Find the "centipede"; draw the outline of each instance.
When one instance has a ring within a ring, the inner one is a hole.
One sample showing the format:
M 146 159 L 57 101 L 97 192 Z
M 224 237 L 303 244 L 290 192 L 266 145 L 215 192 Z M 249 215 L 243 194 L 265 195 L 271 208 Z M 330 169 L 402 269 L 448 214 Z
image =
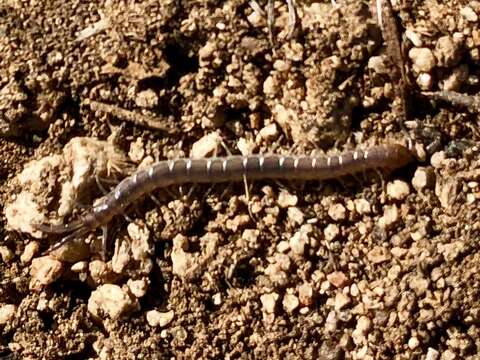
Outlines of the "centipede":
M 278 179 L 309 181 L 307 180 L 324 180 L 335 179 L 371 170 L 393 171 L 403 167 L 415 159 L 413 152 L 408 148 L 399 144 L 373 146 L 367 149 L 351 151 L 332 156 L 278 155 L 269 155 L 231 156 L 198 159 L 182 158 L 157 162 L 149 167 L 137 171 L 117 184 L 111 191 L 97 201 L 90 211 L 80 216 L 71 222 L 59 225 L 40 225 L 36 227 L 43 232 L 64 235 L 62 239 L 50 247 L 49 252 L 56 249 L 74 239 L 84 236 L 98 228 L 105 227 L 115 216 L 123 214 L 128 206 L 158 189 L 174 185 L 180 185 L 188 183 L 217 183 L 247 180 Z

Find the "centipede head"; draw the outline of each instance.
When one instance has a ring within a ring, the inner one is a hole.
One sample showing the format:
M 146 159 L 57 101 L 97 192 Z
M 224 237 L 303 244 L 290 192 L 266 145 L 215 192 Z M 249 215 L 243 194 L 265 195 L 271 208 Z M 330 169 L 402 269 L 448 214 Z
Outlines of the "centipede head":
M 86 235 L 89 229 L 85 227 L 83 221 L 79 220 L 66 224 L 54 225 L 48 224 L 44 224 L 34 225 L 33 228 L 47 234 L 66 235 L 56 242 L 46 250 L 43 254 L 46 255 L 68 243 Z

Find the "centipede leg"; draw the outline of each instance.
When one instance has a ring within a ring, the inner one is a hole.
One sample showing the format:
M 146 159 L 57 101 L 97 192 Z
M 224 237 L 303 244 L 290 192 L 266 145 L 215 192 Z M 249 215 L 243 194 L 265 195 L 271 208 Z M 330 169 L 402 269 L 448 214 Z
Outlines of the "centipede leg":
M 56 250 L 65 245 L 75 240 L 76 239 L 81 237 L 85 235 L 88 231 L 89 230 L 85 228 L 81 228 L 77 230 L 66 236 L 59 241 L 54 244 L 48 249 L 44 252 L 44 255 L 48 254 L 55 250 Z

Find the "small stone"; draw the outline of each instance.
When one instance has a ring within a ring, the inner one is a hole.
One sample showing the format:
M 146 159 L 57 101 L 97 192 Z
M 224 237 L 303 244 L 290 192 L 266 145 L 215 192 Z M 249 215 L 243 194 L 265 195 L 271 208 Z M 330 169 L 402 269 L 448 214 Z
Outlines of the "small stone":
M 267 96 L 272 97 L 278 92 L 279 88 L 279 83 L 277 79 L 272 76 L 268 76 L 265 80 L 263 84 L 263 91 Z
M 289 220 L 294 224 L 299 225 L 303 224 L 305 219 L 304 213 L 297 207 L 289 207 L 287 211 L 287 215 Z
M 86 272 L 88 268 L 88 263 L 85 261 L 80 261 L 75 263 L 70 267 L 71 271 L 77 273 Z
M 409 349 L 414 350 L 418 348 L 420 344 L 420 343 L 417 337 L 413 336 L 408 341 L 408 345 Z
M 328 214 L 332 219 L 336 221 L 340 221 L 345 220 L 346 216 L 346 208 L 341 204 L 337 203 L 330 206 L 328 210 Z
M 355 209 L 360 215 L 369 214 L 371 213 L 371 206 L 369 202 L 365 199 L 355 199 L 354 201 Z
M 260 300 L 262 304 L 263 308 L 263 310 L 267 313 L 273 314 L 275 311 L 276 306 L 279 296 L 277 293 L 267 293 L 269 294 L 264 294 L 260 296 Z
M 436 60 L 434 55 L 432 51 L 428 48 L 415 48 L 410 49 L 409 54 L 409 58 L 412 60 L 414 72 L 419 73 L 424 72 L 428 73 L 434 68 L 436 64 Z
M 325 321 L 325 330 L 327 330 L 329 332 L 334 332 L 337 330 L 338 326 L 338 320 L 335 311 L 330 311 L 327 316 L 326 320 Z
M 146 293 L 148 289 L 148 280 L 144 279 L 134 280 L 130 279 L 127 281 L 127 285 L 131 293 L 137 298 L 141 298 L 141 297 L 145 296 Z
M 439 356 L 440 356 L 439 351 L 436 350 L 436 349 L 429 347 L 426 355 L 425 360 L 438 360 Z
M 289 192 L 285 190 L 281 190 L 277 201 L 278 205 L 282 208 L 288 208 L 286 207 L 296 206 L 298 203 L 298 197 L 295 195 L 290 194 Z
M 470 7 L 468 6 L 464 6 L 460 11 L 460 13 L 467 21 L 472 22 L 477 22 L 478 20 L 478 16 L 474 10 Z
M 173 248 L 171 253 L 172 269 L 173 273 L 178 276 L 182 278 L 186 277 L 191 269 L 195 266 L 195 259 L 192 254 L 185 252 L 186 249 L 188 249 L 188 240 L 184 235 L 178 234 L 173 240 Z
M 364 316 L 360 316 L 358 320 L 357 319 L 357 323 L 356 327 L 352 333 L 352 337 L 355 344 L 359 345 L 363 343 L 365 341 L 366 337 L 371 329 L 372 325 L 371 321 L 368 317 Z
M 416 81 L 417 83 L 420 88 L 425 91 L 431 90 L 433 86 L 433 77 L 428 73 L 422 72 L 417 76 Z
M 350 297 L 342 292 L 338 291 L 340 292 L 337 292 L 335 298 L 334 307 L 336 311 L 340 311 L 346 307 L 351 303 L 351 301 Z
M 6 246 L 0 246 L 0 254 L 2 261 L 6 263 L 10 262 L 13 258 L 14 257 L 14 253 Z
M 435 168 L 441 168 L 445 162 L 446 158 L 446 155 L 444 151 L 440 151 L 433 154 L 432 155 L 430 161 L 431 165 Z
M 93 316 L 102 318 L 106 315 L 112 319 L 117 319 L 139 309 L 139 305 L 137 300 L 129 296 L 128 293 L 119 286 L 114 284 L 105 284 L 100 286 L 92 292 L 88 302 L 88 310 Z
M 421 276 L 413 276 L 408 283 L 409 287 L 414 291 L 417 296 L 421 296 L 425 294 L 429 287 L 430 282 L 429 279 L 427 279 Z
M 202 158 L 210 157 L 216 154 L 218 148 L 221 143 L 221 139 L 219 135 L 214 132 L 204 136 L 193 144 L 190 153 L 190 157 L 195 159 Z
M 394 225 L 398 222 L 400 218 L 399 213 L 397 206 L 393 205 L 388 205 L 384 207 L 384 212 L 383 216 L 379 218 L 378 225 L 382 228 L 387 229 Z
M 456 354 L 452 350 L 448 349 L 441 354 L 441 360 L 454 360 L 458 358 Z
M 419 167 L 415 172 L 415 173 L 412 180 L 412 186 L 419 192 L 423 191 L 425 189 L 430 189 L 434 187 L 435 183 L 435 174 L 432 168 Z
M 282 303 L 284 310 L 290 313 L 294 312 L 298 307 L 300 302 L 299 301 L 299 300 L 295 295 L 291 294 L 286 294 L 283 299 Z
M 98 260 L 92 260 L 88 265 L 89 274 L 91 278 L 96 285 L 104 283 L 107 279 L 109 275 L 109 269 L 107 265 L 104 261 Z
M 16 312 L 16 306 L 12 304 L 5 304 L 0 306 L 0 325 L 5 325 L 11 321 L 14 317 Z
M 328 241 L 332 241 L 336 239 L 340 233 L 340 230 L 337 224 L 328 224 L 324 230 L 324 235 L 326 240 Z
M 462 65 L 455 67 L 449 76 L 444 80 L 443 84 L 442 89 L 448 91 L 459 91 L 464 83 L 468 80 L 469 72 L 468 65 L 464 64 L 460 64 Z
M 175 314 L 173 310 L 171 310 L 167 312 L 160 312 L 156 310 L 151 310 L 146 313 L 146 319 L 149 325 L 153 327 L 164 327 L 171 323 L 173 321 Z
M 463 42 L 459 41 L 455 41 L 453 37 L 447 35 L 439 38 L 437 41 L 434 52 L 435 56 L 437 60 L 437 65 L 444 67 L 451 67 L 457 65 L 460 60 L 462 56 Z
M 30 262 L 34 256 L 38 253 L 39 249 L 39 243 L 36 241 L 30 241 L 25 247 L 24 251 L 21 256 L 20 259 L 21 263 L 24 264 L 30 263 Z
M 387 261 L 390 260 L 391 256 L 390 252 L 385 247 L 379 246 L 375 246 L 373 249 L 368 252 L 367 256 L 368 260 L 372 262 L 374 264 L 379 264 Z
M 245 156 L 251 155 L 254 151 L 256 149 L 256 145 L 254 141 L 252 140 L 248 140 L 242 137 L 237 142 L 237 147 L 242 155 Z
M 271 123 L 273 124 L 269 124 L 261 129 L 258 134 L 257 137 L 257 141 L 261 139 L 266 141 L 276 139 L 278 136 L 278 129 L 276 123 Z
M 311 224 L 309 227 L 309 224 L 304 224 L 290 239 L 289 244 L 292 251 L 295 255 L 302 256 L 305 252 L 306 245 L 309 243 L 309 237 L 308 235 L 311 231 Z
M 398 180 L 394 180 L 393 182 L 389 182 L 387 185 L 387 193 L 390 198 L 400 201 L 405 199 L 409 194 L 410 191 L 408 183 L 404 181 Z
M 415 47 L 420 48 L 423 46 L 423 42 L 421 36 L 416 32 L 410 29 L 406 29 L 405 34 L 405 35 L 412 43 Z
M 35 290 L 40 290 L 42 287 L 50 284 L 57 280 L 61 275 L 63 271 L 63 266 L 61 262 L 52 258 L 48 256 L 44 256 L 33 259 L 30 269 L 31 280 L 30 283 L 30 289 Z
M 282 253 L 286 253 L 289 249 L 290 251 L 290 243 L 284 240 L 278 243 L 276 248 L 278 252 Z
M 375 73 L 382 74 L 387 74 L 391 71 L 385 60 L 385 57 L 381 56 L 371 56 L 368 61 L 368 68 L 373 70 Z
M 305 284 L 300 285 L 298 289 L 299 295 L 299 299 L 300 303 L 304 306 L 310 306 L 313 302 L 313 289 L 311 285 L 307 283 L 303 283 Z
M 149 109 L 155 108 L 158 104 L 159 102 L 159 98 L 157 94 L 151 89 L 147 89 L 149 90 L 142 91 L 138 93 L 135 99 L 135 102 L 138 107 Z
M 340 271 L 335 271 L 327 275 L 327 279 L 331 284 L 337 288 L 341 288 L 345 287 L 348 283 L 348 279 L 346 275 L 342 272 Z

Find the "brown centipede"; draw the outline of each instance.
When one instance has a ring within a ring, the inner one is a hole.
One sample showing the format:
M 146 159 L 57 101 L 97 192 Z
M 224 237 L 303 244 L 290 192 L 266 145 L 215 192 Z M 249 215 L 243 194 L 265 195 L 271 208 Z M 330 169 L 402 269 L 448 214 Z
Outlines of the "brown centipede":
M 66 225 L 41 225 L 37 228 L 46 233 L 66 234 L 65 238 L 54 244 L 50 251 L 97 228 L 106 226 L 114 216 L 122 214 L 125 208 L 143 196 L 159 188 L 187 183 L 214 183 L 238 181 L 244 179 L 284 179 L 307 180 L 325 180 L 338 178 L 369 170 L 378 169 L 394 170 L 403 167 L 414 159 L 413 153 L 406 147 L 396 144 L 375 146 L 365 150 L 358 150 L 328 157 L 285 155 L 268 155 L 234 156 L 199 159 L 184 158 L 161 161 L 122 180 L 111 192 L 106 195 L 86 214 Z

